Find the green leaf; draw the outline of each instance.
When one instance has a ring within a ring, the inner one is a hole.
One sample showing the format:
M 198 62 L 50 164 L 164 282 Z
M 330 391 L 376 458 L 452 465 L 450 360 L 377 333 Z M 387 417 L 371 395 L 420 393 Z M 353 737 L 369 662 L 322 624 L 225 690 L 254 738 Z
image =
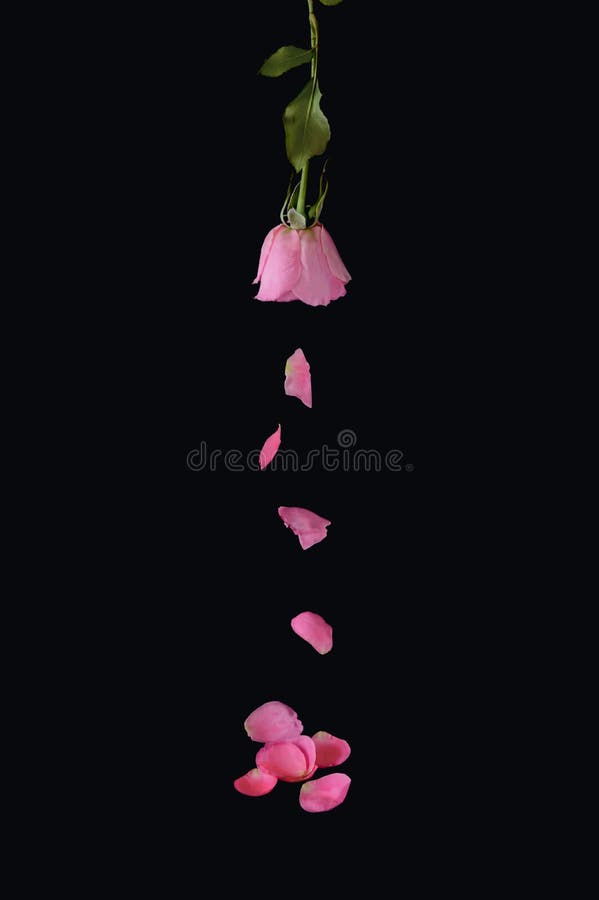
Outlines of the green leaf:
M 321 3 L 326 6 L 334 6 L 339 4 L 343 0 L 321 0 Z
M 314 54 L 314 49 L 307 50 L 293 46 L 282 46 L 266 60 L 258 73 L 268 77 L 277 77 L 289 70 L 302 64 L 310 62 Z
M 283 116 L 286 138 L 286 148 L 288 159 L 299 174 L 307 160 L 324 152 L 330 139 L 330 129 L 328 121 L 320 109 L 320 100 L 322 96 L 317 82 L 309 81 L 297 97 L 286 108 Z

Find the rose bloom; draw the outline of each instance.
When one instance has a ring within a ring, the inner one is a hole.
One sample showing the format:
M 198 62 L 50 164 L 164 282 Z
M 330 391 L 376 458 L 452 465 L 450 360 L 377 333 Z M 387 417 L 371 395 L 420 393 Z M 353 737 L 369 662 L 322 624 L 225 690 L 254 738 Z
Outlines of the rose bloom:
M 312 306 L 327 305 L 332 301 L 346 294 L 345 284 L 352 278 L 343 263 L 331 236 L 320 223 L 306 229 L 293 229 L 281 224 L 272 229 L 267 235 L 262 246 L 257 276 L 253 283 L 261 282 L 256 300 L 284 302 L 298 300 Z

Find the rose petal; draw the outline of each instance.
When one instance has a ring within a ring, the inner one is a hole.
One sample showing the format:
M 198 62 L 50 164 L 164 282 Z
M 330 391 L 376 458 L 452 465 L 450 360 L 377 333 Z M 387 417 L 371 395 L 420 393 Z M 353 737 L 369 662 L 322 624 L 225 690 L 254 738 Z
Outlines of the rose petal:
M 270 230 L 266 236 L 262 245 L 260 255 L 257 275 L 253 282 L 254 285 L 260 281 L 264 268 L 269 256 L 275 236 L 285 227 L 282 224 Z
M 299 799 L 300 805 L 306 812 L 319 812 L 331 810 L 343 802 L 348 792 L 351 780 L 348 776 L 342 773 L 335 773 L 309 781 L 302 785 Z
M 273 790 L 277 782 L 277 778 L 258 769 L 254 768 L 233 782 L 235 789 L 242 794 L 253 797 L 263 796 Z
M 321 245 L 320 232 L 322 226 L 318 225 L 310 229 L 301 230 L 297 232 L 300 238 L 300 249 L 301 271 L 296 284 L 290 286 L 295 294 L 304 302 L 311 306 L 327 305 L 333 300 L 346 294 L 344 283 L 332 273 Z
M 294 710 L 280 701 L 269 701 L 253 711 L 245 721 L 244 726 L 249 737 L 254 741 L 258 742 L 277 741 L 296 738 L 303 730 L 303 726 Z
M 299 614 L 291 620 L 291 626 L 294 632 L 310 644 L 318 652 L 323 655 L 329 652 L 333 647 L 332 627 L 325 621 L 323 617 L 316 613 L 307 611 Z
M 350 281 L 351 277 L 342 260 L 331 236 L 325 228 L 321 225 L 321 231 L 320 236 L 322 249 L 325 255 L 331 273 L 342 282 L 346 283 Z
M 318 767 L 330 767 L 342 764 L 349 756 L 351 752 L 350 745 L 344 740 L 336 737 L 325 731 L 319 731 L 312 737 L 316 748 L 316 762 Z
M 307 407 L 312 408 L 312 395 L 310 367 L 301 348 L 299 348 L 286 360 L 284 389 L 286 395 L 299 398 Z
M 281 781 L 295 783 L 299 782 L 306 781 L 312 777 L 317 770 L 319 766 L 314 765 L 311 770 L 301 777 L 284 777 L 280 778 Z
M 278 510 L 279 515 L 287 527 L 291 528 L 293 532 L 299 539 L 300 544 L 304 550 L 321 541 L 328 535 L 326 529 L 331 523 L 330 521 L 309 510 L 302 508 L 280 506 Z
M 268 742 L 258 752 L 256 756 L 256 766 L 262 771 L 281 779 L 294 778 L 302 779 L 307 773 L 306 757 L 302 749 L 293 741 L 278 741 L 276 742 Z
M 300 246 L 299 231 L 282 227 L 275 233 L 269 255 L 264 265 L 260 281 L 260 288 L 255 298 L 264 301 L 277 301 L 293 289 L 300 275 Z
M 260 452 L 259 463 L 261 469 L 263 470 L 272 460 L 278 451 L 281 441 L 281 427 L 279 423 L 278 429 L 270 436 L 266 440 Z
M 316 746 L 312 738 L 306 735 L 302 735 L 294 739 L 295 744 L 301 749 L 304 754 L 305 760 L 305 770 L 306 772 L 312 769 L 316 761 Z

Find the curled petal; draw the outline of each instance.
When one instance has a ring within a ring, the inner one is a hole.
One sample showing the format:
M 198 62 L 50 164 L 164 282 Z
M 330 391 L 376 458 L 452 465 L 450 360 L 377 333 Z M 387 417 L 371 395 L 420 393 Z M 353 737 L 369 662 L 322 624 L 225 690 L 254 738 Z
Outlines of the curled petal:
M 256 756 L 256 765 L 260 770 L 281 779 L 300 779 L 304 777 L 308 770 L 306 766 L 306 758 L 302 749 L 293 741 L 280 741 L 276 742 L 268 742 L 258 752 Z
M 302 508 L 280 506 L 277 511 L 286 526 L 290 528 L 299 539 L 300 545 L 304 550 L 323 540 L 327 535 L 326 529 L 332 522 L 309 510 Z
M 316 762 L 318 767 L 330 767 L 342 764 L 349 756 L 351 752 L 350 745 L 344 740 L 336 737 L 324 731 L 320 731 L 313 736 L 313 741 L 316 748 Z
M 321 233 L 320 233 L 322 249 L 326 258 L 328 266 L 332 274 L 343 283 L 349 282 L 351 277 L 342 260 L 331 236 L 325 228 L 321 225 Z
M 273 790 L 277 782 L 277 778 L 256 768 L 254 768 L 233 782 L 235 789 L 242 794 L 253 797 L 263 796 Z
M 264 444 L 260 453 L 259 461 L 260 469 L 265 469 L 268 464 L 272 461 L 278 450 L 281 442 L 281 427 L 279 423 L 278 428 L 272 435 L 268 437 Z
M 300 257 L 301 263 L 299 279 L 293 287 L 293 291 L 297 297 L 307 304 L 312 306 L 327 305 L 333 300 L 343 296 L 346 292 L 343 281 L 339 279 L 332 273 L 321 245 L 320 232 L 322 226 L 317 225 L 312 228 L 297 232 L 300 237 Z
M 248 735 L 252 740 L 257 742 L 278 741 L 292 739 L 300 735 L 304 729 L 294 710 L 280 701 L 269 701 L 252 712 L 245 721 L 244 726 Z
M 299 398 L 307 407 L 312 408 L 312 392 L 311 383 L 310 366 L 301 348 L 299 348 L 286 360 L 284 389 L 286 395 Z
M 329 652 L 333 647 L 332 627 L 325 621 L 323 617 L 316 613 L 307 611 L 299 614 L 291 620 L 291 626 L 294 632 L 306 641 L 318 652 L 323 655 Z
M 334 773 L 305 783 L 300 790 L 300 805 L 306 812 L 319 812 L 331 810 L 343 802 L 348 792 L 351 780 L 348 776 L 342 773 Z
M 302 735 L 295 739 L 295 744 L 301 749 L 304 754 L 305 760 L 305 771 L 309 771 L 314 767 L 316 760 L 316 746 L 312 738 L 308 736 Z
M 300 246 L 299 231 L 280 226 L 275 232 L 269 255 L 264 264 L 260 282 L 260 288 L 255 298 L 264 301 L 276 301 L 286 296 L 294 287 L 300 275 Z
M 259 282 L 262 276 L 263 271 L 269 257 L 273 242 L 275 237 L 284 227 L 282 224 L 275 227 L 269 231 L 265 238 L 261 249 L 257 275 L 253 282 L 254 285 Z

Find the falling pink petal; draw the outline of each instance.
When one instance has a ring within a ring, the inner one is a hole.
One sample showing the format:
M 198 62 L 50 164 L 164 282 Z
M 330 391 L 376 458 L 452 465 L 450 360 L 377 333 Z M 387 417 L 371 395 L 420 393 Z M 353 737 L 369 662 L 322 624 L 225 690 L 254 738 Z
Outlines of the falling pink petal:
M 299 398 L 307 407 L 312 408 L 312 393 L 310 367 L 301 348 L 299 348 L 286 360 L 284 390 L 286 395 Z
M 342 773 L 335 773 L 309 781 L 302 785 L 299 799 L 300 805 L 306 812 L 319 812 L 331 810 L 343 802 L 348 792 L 351 780 L 348 776 Z
M 342 764 L 349 756 L 351 752 L 350 745 L 344 740 L 336 737 L 324 731 L 320 731 L 313 736 L 313 741 L 316 748 L 316 762 L 318 767 L 330 767 Z
M 278 778 L 255 768 L 233 782 L 234 788 L 239 792 L 247 796 L 256 797 L 262 796 L 272 791 L 277 783 Z
M 300 735 L 303 730 L 303 726 L 294 710 L 280 701 L 269 701 L 252 712 L 245 721 L 244 726 L 248 735 L 252 740 L 257 742 L 278 741 L 292 739 Z
M 330 521 L 309 510 L 303 508 L 282 506 L 278 508 L 278 512 L 285 525 L 290 528 L 299 539 L 300 545 L 304 550 L 323 540 L 327 535 L 326 529 L 331 523 Z
M 259 463 L 261 469 L 263 470 L 272 460 L 278 451 L 281 441 L 281 427 L 279 423 L 277 431 L 267 438 L 260 452 Z
M 314 765 L 311 770 L 301 777 L 285 777 L 280 778 L 281 781 L 294 783 L 298 782 L 305 781 L 311 778 L 317 770 L 319 766 Z
M 323 655 L 329 652 L 333 647 L 332 627 L 325 621 L 323 617 L 316 613 L 307 611 L 299 614 L 291 620 L 291 626 L 294 632 L 306 641 L 318 652 Z

